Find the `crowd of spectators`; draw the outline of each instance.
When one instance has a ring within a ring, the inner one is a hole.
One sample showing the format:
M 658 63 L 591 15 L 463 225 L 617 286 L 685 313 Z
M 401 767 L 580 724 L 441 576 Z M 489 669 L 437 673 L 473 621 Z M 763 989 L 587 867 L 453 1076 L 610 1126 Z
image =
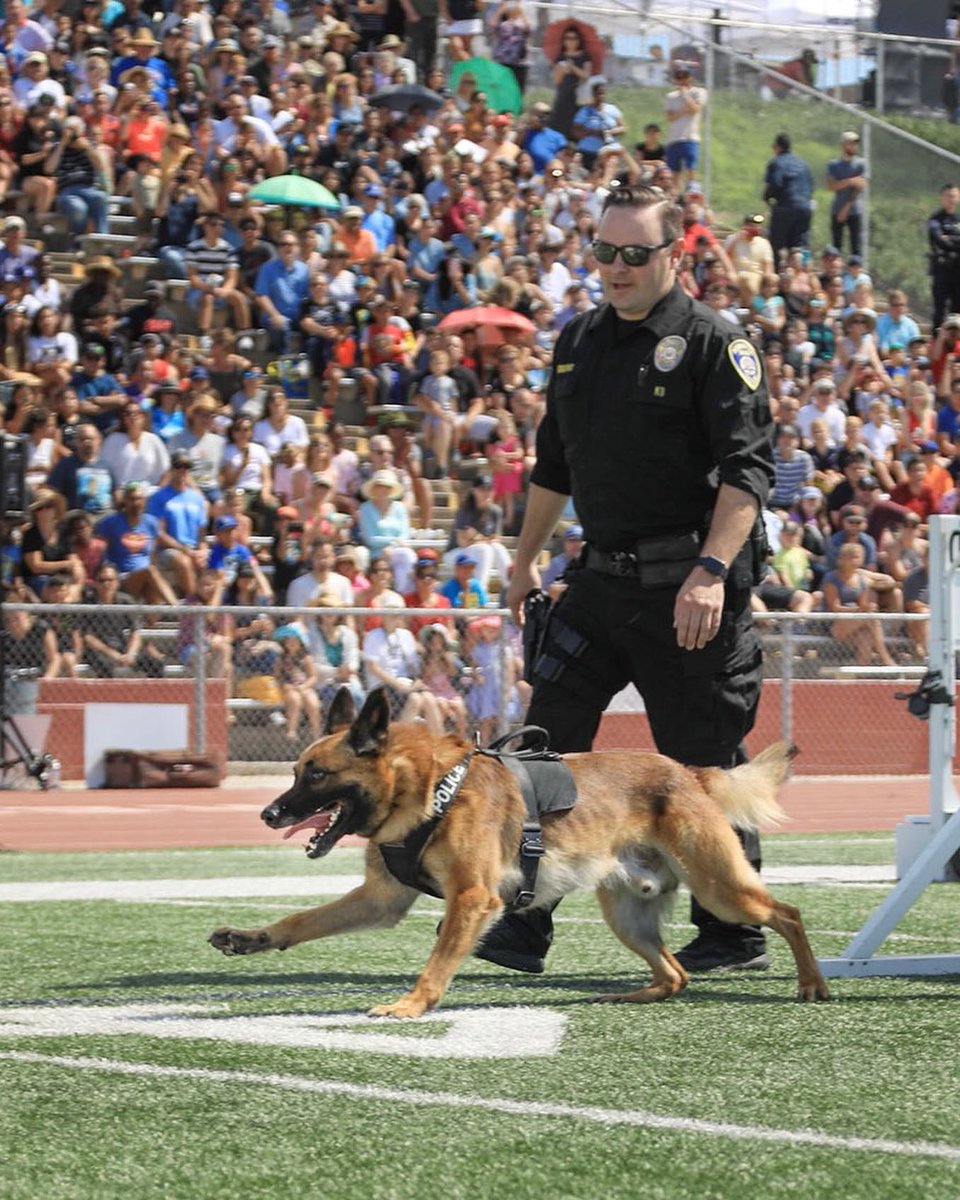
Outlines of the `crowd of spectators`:
M 464 71 L 452 91 L 436 65 L 437 14 L 446 22 L 451 62 L 488 52 L 525 88 L 531 29 L 518 5 L 502 4 L 485 15 L 473 0 L 317 2 L 299 12 L 278 1 L 138 0 L 44 0 L 34 8 L 8 0 L 0 56 L 0 260 L 0 379 L 5 391 L 4 429 L 26 443 L 28 520 L 4 520 L 0 541 L 4 595 L 78 606 L 75 615 L 7 621 L 42 675 L 161 674 L 166 664 L 228 678 L 232 693 L 282 705 L 290 738 L 315 730 L 335 687 L 387 686 L 398 710 L 438 728 L 494 727 L 503 691 L 522 710 L 515 637 L 490 613 L 467 623 L 444 610 L 492 608 L 507 576 L 558 331 L 603 299 L 592 240 L 605 196 L 618 182 L 646 180 L 673 194 L 684 209 L 683 287 L 756 342 L 763 354 L 777 429 L 777 480 L 769 509 L 770 577 L 756 594 L 756 608 L 922 611 L 926 520 L 933 511 L 958 511 L 956 441 L 960 418 L 960 316 L 949 315 L 934 337 L 923 336 L 901 291 L 878 296 L 859 256 L 789 247 L 774 256 L 763 212 L 750 212 L 732 232 L 708 209 L 696 172 L 699 113 L 709 99 L 685 65 L 664 79 L 667 145 L 655 120 L 631 132 L 571 28 L 553 70 L 554 100 L 505 111 Z M 78 253 L 107 231 L 118 195 L 137 218 L 132 257 L 157 259 L 143 293 L 131 299 L 126 264 L 98 247 L 84 256 L 78 286 L 59 280 L 45 242 L 59 230 Z M 185 615 L 171 656 L 149 632 L 150 616 L 97 616 L 90 605 L 210 605 L 204 630 Z M 255 184 L 287 172 L 311 178 L 334 194 L 336 209 L 278 208 L 253 199 Z M 584 543 L 571 511 L 547 573 L 552 589 Z M 860 661 L 894 661 L 868 615 L 849 635 Z M 452 487 L 457 508 L 448 541 L 435 530 L 437 488 Z M 231 607 L 285 605 L 318 613 L 285 621 L 228 612 Z M 366 430 L 357 441 L 336 418 L 340 397 L 356 397 Z M 391 109 L 376 93 L 397 83 L 431 88 Z M 470 322 L 478 304 L 511 310 L 514 325 Z M 397 609 L 397 615 L 359 620 L 335 611 L 350 606 Z M 439 610 L 435 620 L 398 615 L 402 607 Z

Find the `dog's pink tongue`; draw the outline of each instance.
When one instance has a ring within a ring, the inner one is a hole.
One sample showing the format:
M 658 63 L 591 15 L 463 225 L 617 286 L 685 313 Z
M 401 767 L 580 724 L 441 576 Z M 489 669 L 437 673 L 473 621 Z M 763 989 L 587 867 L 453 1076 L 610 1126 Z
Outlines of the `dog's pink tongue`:
M 302 830 L 315 828 L 322 831 L 329 825 L 332 813 L 327 812 L 322 812 L 316 814 L 293 826 L 285 830 L 283 834 L 283 839 L 286 840 Z

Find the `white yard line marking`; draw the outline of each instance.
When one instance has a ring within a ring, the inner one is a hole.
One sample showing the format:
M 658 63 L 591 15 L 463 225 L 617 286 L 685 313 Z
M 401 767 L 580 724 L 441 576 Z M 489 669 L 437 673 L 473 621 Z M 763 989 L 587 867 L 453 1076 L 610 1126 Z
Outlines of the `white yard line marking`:
M 306 876 L 229 877 L 194 879 L 114 880 L 80 880 L 25 882 L 0 884 L 0 902 L 53 902 L 110 900 L 142 903 L 197 898 L 316 897 L 342 895 L 358 886 L 364 877 L 359 874 L 317 874 Z M 764 880 L 770 884 L 822 884 L 855 886 L 873 886 L 894 883 L 893 865 L 847 866 L 819 865 L 791 865 L 771 868 L 763 872 Z
M 834 1150 L 955 1161 L 960 1161 L 960 1147 L 930 1142 L 903 1142 L 890 1139 L 834 1135 L 813 1131 L 782 1129 L 667 1116 L 635 1110 L 623 1110 L 570 1104 L 534 1102 L 369 1085 L 269 1073 L 164 1066 L 81 1056 L 45 1055 L 37 1052 L 0 1052 L 0 1060 L 14 1062 L 146 1077 L 191 1080 L 203 1083 L 269 1087 L 287 1091 L 328 1096 L 339 1096 L 362 1101 L 475 1110 L 528 1118 L 556 1118 L 600 1125 L 660 1129 L 679 1133 L 736 1140 L 810 1146 Z
M 567 1026 L 568 1016 L 552 1010 L 519 1006 L 505 1008 L 453 1009 L 428 1014 L 416 1022 L 376 1021 L 357 1013 L 318 1015 L 308 1013 L 235 1015 L 219 1004 L 160 1004 L 150 1002 L 106 1006 L 86 1005 L 0 1007 L 0 1038 L 84 1036 L 144 1036 L 163 1039 L 205 1039 L 224 1043 L 339 1051 L 445 1060 L 508 1059 L 555 1056 Z

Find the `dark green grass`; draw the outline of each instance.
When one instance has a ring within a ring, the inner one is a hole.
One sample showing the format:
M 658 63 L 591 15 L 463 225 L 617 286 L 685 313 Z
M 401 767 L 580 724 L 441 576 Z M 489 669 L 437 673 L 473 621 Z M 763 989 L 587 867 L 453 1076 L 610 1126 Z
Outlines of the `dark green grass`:
M 665 1130 L 602 1126 L 570 1118 L 528 1117 L 377 1099 L 302 1094 L 251 1083 L 131 1077 L 0 1060 L 0 1196 L 4 1200 L 105 1197 L 325 1197 L 362 1200 L 399 1197 L 506 1198 L 643 1196 L 672 1198 L 956 1196 L 959 1164 L 849 1149 L 781 1145 Z M 789 952 L 771 937 L 772 969 L 764 974 L 705 977 L 672 1002 L 647 1008 L 593 1005 L 596 991 L 634 987 L 644 970 L 601 923 L 591 897 L 565 900 L 547 975 L 520 977 L 471 959 L 454 982 L 444 1008 L 538 1006 L 567 1015 L 568 1028 L 557 1056 L 541 1059 L 452 1062 L 364 1053 L 124 1036 L 0 1038 L 0 1048 L 182 1067 L 270 1073 L 424 1092 L 567 1104 L 838 1135 L 960 1145 L 953 1028 L 960 978 L 833 981 L 834 1003 L 797 1005 Z M 0 1004 L 203 1003 L 227 1014 L 353 1014 L 401 994 L 425 960 L 434 939 L 433 903 L 395 930 L 348 936 L 278 954 L 226 961 L 203 941 L 214 925 L 276 919 L 283 899 L 214 900 L 191 906 L 102 903 L 0 904 L 4 944 Z M 267 851 L 100 856 L 26 856 L 0 859 L 0 880 L 31 879 L 316 874 L 357 870 L 357 852 L 335 855 L 319 870 L 290 848 Z M 790 886 L 776 893 L 802 907 L 817 954 L 837 953 L 885 890 Z M 924 953 L 958 949 L 957 888 L 931 888 L 904 922 L 891 949 Z M 768 861 L 832 861 L 873 861 L 885 838 L 782 838 L 766 839 Z M 687 937 L 682 900 L 667 939 L 676 947 Z M 413 1024 L 401 1027 L 414 1039 L 425 1035 Z

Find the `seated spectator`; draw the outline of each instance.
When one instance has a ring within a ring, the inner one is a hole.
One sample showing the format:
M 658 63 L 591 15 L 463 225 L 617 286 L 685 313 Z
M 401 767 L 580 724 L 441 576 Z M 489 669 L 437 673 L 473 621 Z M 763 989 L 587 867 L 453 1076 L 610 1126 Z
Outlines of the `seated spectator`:
M 443 349 L 436 349 L 430 353 L 430 372 L 422 379 L 413 401 L 424 413 L 421 431 L 424 448 L 432 453 L 436 463 L 436 477 L 443 479 L 448 476 L 451 450 L 455 443 L 458 426 L 458 387 L 450 373 L 451 363 L 449 354 Z
M 208 551 L 203 537 L 207 522 L 207 507 L 202 494 L 190 484 L 191 457 L 187 451 L 179 450 L 171 458 L 170 483 L 154 492 L 148 503 L 148 511 L 157 521 L 157 561 L 162 568 L 173 573 L 177 589 L 181 595 L 192 595 L 199 591 L 198 572 L 208 566 Z M 218 573 L 212 568 L 210 572 L 221 591 Z
M 362 642 L 362 659 L 367 690 L 384 687 L 394 718 L 403 721 L 423 720 L 430 732 L 440 736 L 444 731 L 437 700 L 420 678 L 420 656 L 417 641 L 404 624 L 401 615 L 391 615 L 384 618 L 382 624 L 364 634 Z
M 160 677 L 163 672 L 163 657 L 143 639 L 141 621 L 135 609 L 136 601 L 127 593 L 120 591 L 120 578 L 116 567 L 104 561 L 98 569 L 85 603 L 95 608 L 110 605 L 126 606 L 130 612 L 116 612 L 98 611 L 80 619 L 84 660 L 98 678 L 113 678 L 123 673 Z
M 93 520 L 91 515 L 81 510 L 72 510 L 65 517 L 63 523 L 63 535 L 68 553 L 77 557 L 83 565 L 86 584 L 92 583 L 104 558 L 106 546 L 103 540 L 93 535 Z
M 309 443 L 309 436 L 303 419 L 289 410 L 289 400 L 281 387 L 272 387 L 268 389 L 262 419 L 256 422 L 253 433 L 254 441 L 266 449 L 271 458 L 276 457 L 282 445 L 291 442 L 305 451 Z
M 835 567 L 826 574 L 823 581 L 823 611 L 831 613 L 854 613 L 865 614 L 861 620 L 837 620 L 831 627 L 832 636 L 839 642 L 853 645 L 858 665 L 871 665 L 875 656 L 883 666 L 897 666 L 884 642 L 882 625 L 876 617 L 865 615 L 877 612 L 878 606 L 873 585 L 874 573 L 864 569 L 864 550 L 858 543 L 847 543 L 839 548 Z
M 187 294 L 187 302 L 196 312 L 197 329 L 201 335 L 209 334 L 215 308 L 229 308 L 234 326 L 240 329 L 250 328 L 250 310 L 246 297 L 238 287 L 239 267 L 235 250 L 223 236 L 225 220 L 218 212 L 206 212 L 199 219 L 204 236 L 189 243 L 186 252 L 186 267 L 190 288 Z
M 187 425 L 183 404 L 185 397 L 179 382 L 172 378 L 152 384 L 148 383 L 148 376 L 151 369 L 144 359 L 135 364 L 131 373 L 131 388 L 138 405 L 145 403 L 149 410 L 151 429 L 163 442 L 169 451 L 174 440 L 185 433 Z
M 245 417 L 254 422 L 259 421 L 266 403 L 267 393 L 262 370 L 257 365 L 252 365 L 241 373 L 240 388 L 231 393 L 227 404 L 224 409 L 224 416 L 236 418 Z
M 488 600 L 486 591 L 474 577 L 476 566 L 475 560 L 466 552 L 458 552 L 453 561 L 453 577 L 441 586 L 439 590 L 450 602 L 454 608 L 481 608 L 487 606 Z
M 156 518 L 146 513 L 147 486 L 138 482 L 132 482 L 122 489 L 117 511 L 102 518 L 95 527 L 95 534 L 106 543 L 105 560 L 117 569 L 122 589 L 134 598 L 148 604 L 164 604 L 172 606 L 176 604 L 176 596 L 153 561 L 159 527 Z
M 407 607 L 417 609 L 451 609 L 452 605 L 450 600 L 438 590 L 439 565 L 434 551 L 420 551 L 414 570 L 414 589 L 404 595 L 404 601 Z M 432 616 L 408 617 L 408 624 L 412 632 L 417 635 L 425 625 L 438 623 L 438 617 Z
M 861 438 L 872 458 L 872 471 L 885 492 L 892 492 L 898 482 L 902 482 L 904 471 L 895 455 L 898 438 L 897 432 L 890 420 L 889 406 L 884 399 L 877 397 L 868 403 L 865 422 L 861 434 Z
M 250 568 L 256 587 L 256 595 L 266 604 L 273 604 L 273 592 L 255 556 L 248 547 L 239 542 L 237 535 L 238 522 L 232 515 L 221 515 L 213 521 L 214 543 L 209 553 L 207 564 L 210 569 L 218 572 L 221 588 L 225 593 L 235 585 L 241 568 Z
M 338 601 L 322 597 L 314 602 L 318 609 L 316 622 L 308 626 L 308 647 L 317 672 L 317 687 L 321 703 L 328 708 L 340 688 L 347 687 L 358 706 L 362 705 L 365 694 L 359 675 L 360 665 L 359 639 L 356 632 L 337 609 Z
M 911 614 L 929 614 L 930 608 L 928 562 L 928 545 L 923 543 L 922 562 L 909 573 L 903 583 L 904 611 Z M 919 620 L 905 622 L 906 632 L 912 644 L 914 657 L 923 662 L 928 658 L 929 620 Z
M 293 608 L 303 608 L 323 595 L 336 600 L 341 608 L 353 607 L 354 601 L 353 589 L 349 581 L 335 569 L 335 553 L 333 540 L 327 536 L 314 537 L 310 544 L 308 572 L 294 579 L 287 588 L 286 605 Z
M 59 656 L 54 632 L 48 621 L 31 612 L 19 611 L 6 611 L 3 617 L 3 630 L 6 637 L 3 667 L 5 704 L 8 712 L 16 715 L 36 712 L 39 687 L 38 679 L 56 678 L 59 671 Z
M 564 534 L 562 551 L 551 557 L 550 561 L 541 573 L 541 587 L 551 593 L 555 599 L 559 593 L 551 590 L 555 584 L 561 583 L 562 577 L 568 566 L 579 558 L 584 546 L 584 539 L 583 528 L 578 523 L 568 527 Z
M 72 612 L 57 611 L 46 614 L 46 619 L 52 630 L 56 640 L 57 654 L 56 673 L 46 677 L 78 678 L 78 665 L 82 654 L 83 644 L 75 616 Z M 41 604 L 62 607 L 72 605 L 74 596 L 78 594 L 73 576 L 66 574 L 52 574 L 47 576 L 40 594 Z
M 73 334 L 61 328 L 62 314 L 51 306 L 43 305 L 36 312 L 32 320 L 28 342 L 27 369 L 49 387 L 62 387 L 69 383 L 73 376 L 78 360 L 78 350 L 76 338 Z
M 358 511 L 357 526 L 359 540 L 375 556 L 384 556 L 389 562 L 398 592 L 409 590 L 411 572 L 417 556 L 409 544 L 411 533 L 408 509 L 403 502 L 403 488 L 396 473 L 391 468 L 384 468 L 376 471 L 361 488 L 361 493 L 365 498 Z
M 367 608 L 399 607 L 404 603 L 403 598 L 393 587 L 393 574 L 387 558 L 374 556 L 371 560 L 368 571 L 369 579 L 369 588 L 355 593 L 355 605 Z M 379 616 L 364 617 L 363 626 L 364 630 L 375 628 L 383 622 Z
M 45 407 L 39 404 L 26 414 L 22 427 L 23 443 L 26 454 L 24 477 L 28 494 L 32 494 L 37 488 L 46 484 L 49 473 L 56 462 L 67 453 L 58 442 L 55 416 Z
M 802 406 L 796 416 L 795 423 L 806 446 L 812 441 L 811 427 L 814 420 L 826 421 L 829 440 L 838 446 L 843 442 L 845 429 L 845 414 L 843 408 L 837 402 L 836 386 L 831 378 L 821 377 L 814 380 L 811 386 L 807 403 Z
M 30 522 L 23 534 L 21 547 L 26 583 L 37 596 L 41 596 L 48 579 L 55 574 L 71 579 L 71 589 L 66 598 L 67 603 L 78 597 L 85 578 L 84 567 L 77 555 L 70 552 L 61 527 L 64 510 L 64 499 L 50 488 L 39 488 L 29 506 Z
M 99 184 L 103 169 L 97 147 L 88 135 L 82 118 L 71 116 L 64 121 L 60 138 L 51 145 L 44 161 L 44 173 L 56 179 L 57 189 L 56 202 L 58 211 L 65 215 L 78 249 L 83 235 L 89 231 L 102 235 L 108 234 L 109 196 Z
M 931 515 L 937 511 L 936 499 L 932 490 L 926 483 L 927 463 L 922 456 L 913 456 L 905 462 L 906 479 L 890 492 L 890 500 L 916 513 L 925 527 Z
M 475 579 L 485 590 L 488 586 L 491 574 L 495 572 L 503 583 L 508 580 L 512 567 L 509 554 L 501 540 L 503 515 L 499 505 L 493 502 L 491 479 L 486 475 L 476 475 L 456 512 L 450 539 L 450 547 L 444 557 L 445 562 L 452 567 L 456 558 L 462 553 L 472 558 L 477 568 Z
M 456 642 L 449 628 L 441 623 L 430 623 L 421 627 L 417 633 L 422 649 L 420 668 L 420 679 L 437 700 L 440 716 L 445 726 L 464 740 L 468 737 L 466 705 L 456 686 L 462 677 L 463 666 L 455 652 Z
M 270 347 L 274 352 L 282 354 L 289 351 L 289 337 L 291 330 L 296 328 L 303 305 L 309 294 L 309 268 L 297 257 L 298 245 L 295 232 L 285 228 L 277 241 L 278 256 L 264 263 L 258 271 L 255 283 L 255 295 L 262 326 L 270 332 Z
M 205 678 L 224 678 L 227 682 L 227 695 L 232 693 L 232 656 L 231 617 L 220 612 L 214 612 L 199 619 L 191 614 L 180 617 L 178 636 L 178 659 L 191 676 L 197 673 L 198 654 L 204 653 Z M 222 592 L 217 572 L 202 567 L 196 575 L 197 593 L 185 595 L 182 605 L 201 606 L 217 609 L 221 604 Z
M 220 485 L 220 477 L 226 441 L 224 437 L 214 431 L 213 426 L 219 407 L 214 397 L 208 394 L 201 394 L 191 405 L 186 417 L 187 425 L 185 430 L 172 436 L 167 446 L 171 453 L 184 452 L 189 455 L 191 461 L 190 480 L 193 486 L 199 490 L 214 510 L 222 507 L 223 491 Z
M 293 743 L 300 741 L 299 727 L 302 715 L 306 717 L 310 740 L 316 740 L 321 736 L 320 715 L 320 702 L 316 689 L 318 678 L 316 668 L 307 650 L 307 639 L 304 630 L 296 623 L 281 625 L 274 633 L 274 639 L 280 644 L 281 652 L 274 665 L 274 674 L 282 692 L 286 715 L 286 738 Z
M 224 491 L 242 489 L 245 496 L 245 510 L 253 515 L 257 528 L 262 531 L 268 530 L 279 503 L 272 489 L 272 465 L 269 453 L 263 446 L 253 440 L 253 422 L 249 417 L 241 415 L 233 422 L 228 435 L 228 443 L 224 449 L 220 478 L 221 487 Z
M 921 519 L 914 511 L 906 511 L 903 517 L 902 522 L 894 532 L 881 555 L 884 570 L 902 587 L 909 574 L 925 562 L 928 543 L 921 535 Z
M 171 466 L 170 456 L 160 437 L 146 429 L 147 415 L 137 403 L 128 403 L 121 413 L 121 430 L 107 435 L 100 455 L 114 476 L 115 496 L 130 482 L 146 483 L 151 490 L 157 488 Z
M 800 438 L 797 426 L 782 423 L 778 428 L 774 450 L 775 481 L 768 502 L 771 508 L 788 512 L 796 502 L 802 489 L 813 482 L 814 474 L 814 465 L 810 454 L 799 448 Z
M 279 650 L 273 636 L 276 622 L 266 613 L 237 613 L 231 614 L 232 668 L 234 681 L 273 675 L 273 669 Z M 270 594 L 261 592 L 257 571 L 252 563 L 243 563 L 238 568 L 232 585 L 224 594 L 224 603 L 239 608 L 250 608 L 271 603 Z M 238 695 L 244 694 L 238 689 Z
M 848 504 L 840 512 L 840 527 L 828 540 L 826 552 L 828 568 L 832 569 L 836 565 L 840 548 L 845 544 L 853 542 L 860 545 L 863 552 L 862 564 L 874 571 L 877 567 L 877 544 L 875 539 L 866 533 L 866 513 L 864 508 L 857 504 Z

